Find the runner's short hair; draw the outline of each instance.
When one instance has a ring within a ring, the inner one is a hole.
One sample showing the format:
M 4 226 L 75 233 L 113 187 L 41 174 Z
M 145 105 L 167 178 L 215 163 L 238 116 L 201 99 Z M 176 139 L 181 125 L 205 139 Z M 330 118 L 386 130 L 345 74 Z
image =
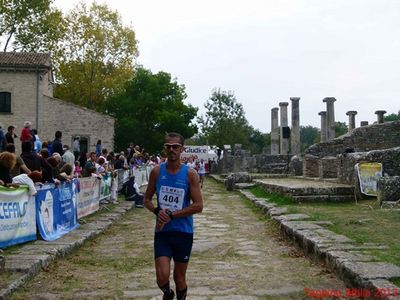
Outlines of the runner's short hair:
M 181 134 L 174 132 L 170 132 L 165 134 L 165 139 L 172 138 L 179 138 L 182 145 L 184 145 L 184 138 Z

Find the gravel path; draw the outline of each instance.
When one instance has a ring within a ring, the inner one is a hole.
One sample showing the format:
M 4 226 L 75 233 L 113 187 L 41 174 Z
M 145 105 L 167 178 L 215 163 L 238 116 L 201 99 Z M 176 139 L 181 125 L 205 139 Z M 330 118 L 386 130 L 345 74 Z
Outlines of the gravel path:
M 344 284 L 322 267 L 301 256 L 295 249 L 281 240 L 277 228 L 246 200 L 236 193 L 229 193 L 219 184 L 207 179 L 203 188 L 204 212 L 195 217 L 196 230 L 193 251 L 188 271 L 188 299 L 242 300 L 249 299 L 308 299 L 303 290 L 344 290 Z M 42 271 L 39 275 L 12 296 L 13 299 L 161 299 L 161 294 L 156 285 L 153 259 L 152 238 L 154 222 L 153 216 L 146 209 L 136 209 L 129 212 L 101 236 L 95 240 L 91 241 L 68 257 L 58 261 L 47 270 Z

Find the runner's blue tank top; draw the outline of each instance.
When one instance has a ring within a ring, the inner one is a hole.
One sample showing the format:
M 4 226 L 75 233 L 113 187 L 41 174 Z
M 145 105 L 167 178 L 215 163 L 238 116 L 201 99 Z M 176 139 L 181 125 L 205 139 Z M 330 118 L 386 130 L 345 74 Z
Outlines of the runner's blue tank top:
M 166 163 L 162 163 L 160 166 L 160 172 L 157 179 L 156 186 L 156 190 L 158 206 L 162 209 L 168 209 L 172 211 L 178 211 L 190 205 L 189 184 L 188 177 L 189 167 L 183 164 L 181 164 L 179 172 L 175 174 L 168 173 L 166 167 Z M 168 231 L 176 231 L 180 232 L 193 233 L 193 216 L 183 217 L 175 218 L 171 221 L 165 224 L 161 231 L 163 232 Z

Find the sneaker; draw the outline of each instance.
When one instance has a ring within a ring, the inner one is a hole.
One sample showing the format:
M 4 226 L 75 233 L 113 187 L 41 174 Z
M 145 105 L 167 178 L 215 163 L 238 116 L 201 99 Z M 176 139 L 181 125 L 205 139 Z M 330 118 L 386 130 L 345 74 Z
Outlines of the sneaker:
M 171 291 L 169 295 L 164 294 L 162 300 L 173 300 L 175 295 L 174 291 L 171 289 Z
M 138 204 L 134 206 L 137 208 L 144 208 L 144 205 L 142 204 Z

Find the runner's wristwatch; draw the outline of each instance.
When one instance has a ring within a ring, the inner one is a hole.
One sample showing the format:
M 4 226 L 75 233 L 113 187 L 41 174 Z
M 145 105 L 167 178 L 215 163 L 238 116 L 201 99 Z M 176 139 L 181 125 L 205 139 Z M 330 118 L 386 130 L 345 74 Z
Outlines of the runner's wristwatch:
M 166 213 L 170 218 L 171 220 L 175 217 L 173 217 L 173 212 L 169 210 L 167 210 Z

